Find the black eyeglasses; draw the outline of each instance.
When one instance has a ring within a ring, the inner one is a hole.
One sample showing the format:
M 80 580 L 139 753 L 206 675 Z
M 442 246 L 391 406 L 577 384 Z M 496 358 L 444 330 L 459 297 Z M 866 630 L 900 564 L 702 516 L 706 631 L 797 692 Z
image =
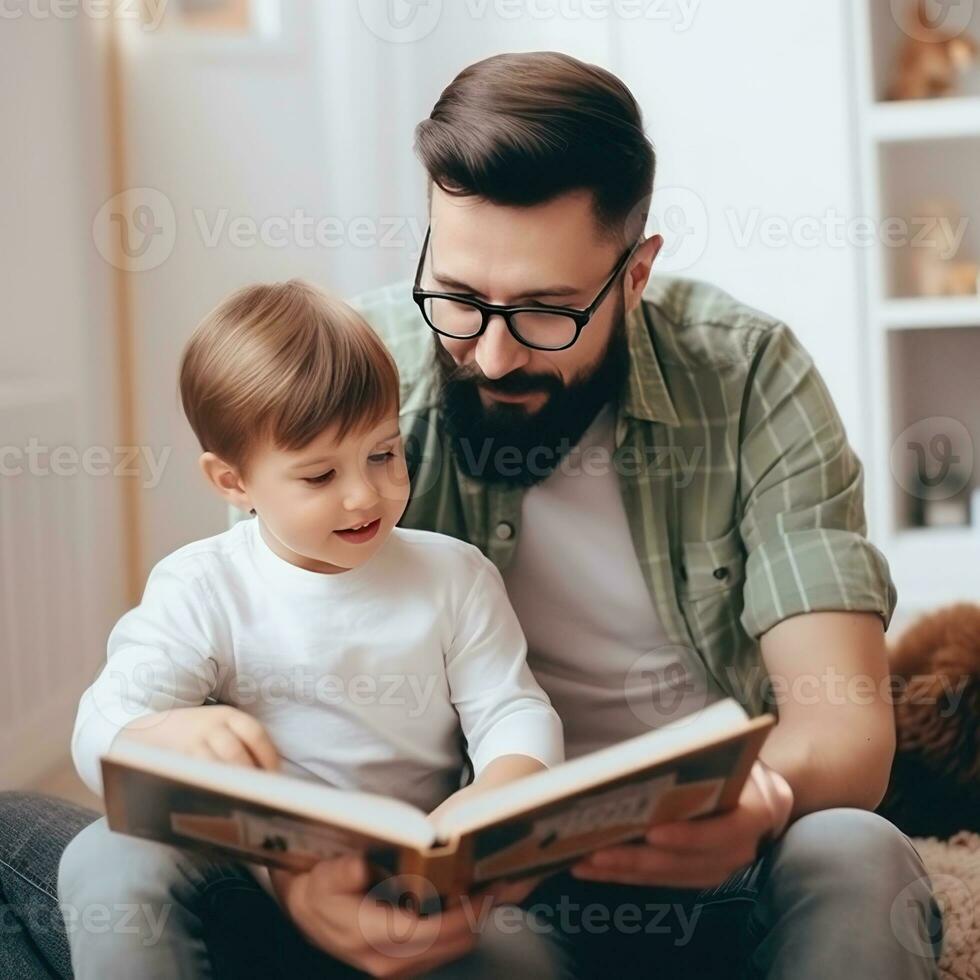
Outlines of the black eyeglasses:
M 556 351 L 571 347 L 602 303 L 638 246 L 638 241 L 622 255 L 609 277 L 592 302 L 584 309 L 537 304 L 497 305 L 455 293 L 436 292 L 422 289 L 419 285 L 423 271 L 431 230 L 430 226 L 425 236 L 413 286 L 413 298 L 428 325 L 438 334 L 454 339 L 476 339 L 485 332 L 492 316 L 502 316 L 512 336 L 527 347 L 541 350 Z

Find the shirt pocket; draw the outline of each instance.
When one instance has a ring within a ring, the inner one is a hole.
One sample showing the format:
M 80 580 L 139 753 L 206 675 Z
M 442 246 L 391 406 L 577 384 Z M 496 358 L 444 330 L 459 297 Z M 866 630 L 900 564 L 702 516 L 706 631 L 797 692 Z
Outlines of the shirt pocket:
M 744 705 L 750 705 L 752 696 L 746 678 L 754 660 L 752 648 L 740 624 L 746 568 L 741 538 L 736 527 L 714 539 L 684 542 L 681 546 L 681 569 L 678 578 L 678 594 L 679 604 L 695 648 L 709 673 L 724 694 L 734 697 Z
M 678 585 L 681 599 L 694 602 L 714 596 L 720 596 L 743 584 L 745 579 L 745 556 L 738 528 L 734 527 L 721 536 L 710 540 L 682 542 L 681 547 L 681 566 Z

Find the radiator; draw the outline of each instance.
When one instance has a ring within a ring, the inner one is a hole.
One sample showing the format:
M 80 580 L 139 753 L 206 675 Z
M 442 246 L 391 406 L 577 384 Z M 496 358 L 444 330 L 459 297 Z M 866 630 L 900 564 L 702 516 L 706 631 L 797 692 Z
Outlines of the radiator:
M 80 461 L 72 467 L 70 453 L 82 456 L 76 441 L 76 407 L 70 396 L 35 385 L 0 381 L 0 788 L 23 785 L 65 757 L 79 694 L 86 684 L 84 651 L 86 586 L 80 559 L 80 500 L 86 484 Z M 69 446 L 52 459 L 50 449 Z

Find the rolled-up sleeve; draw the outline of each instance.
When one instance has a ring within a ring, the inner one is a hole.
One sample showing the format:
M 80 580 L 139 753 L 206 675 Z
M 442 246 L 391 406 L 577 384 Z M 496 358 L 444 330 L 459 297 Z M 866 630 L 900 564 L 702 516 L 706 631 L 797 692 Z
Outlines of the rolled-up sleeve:
M 447 673 L 452 700 L 459 717 L 476 777 L 494 759 L 510 754 L 531 756 L 550 768 L 564 760 L 564 749 L 562 725 L 547 696 L 535 680 L 526 662 L 527 647 L 525 638 L 498 571 L 488 560 L 484 559 L 457 617 L 454 640 L 446 659 Z
M 865 611 L 878 613 L 887 629 L 897 598 L 885 557 L 866 539 L 862 466 L 847 440 L 845 431 L 822 377 L 789 328 L 780 326 L 769 331 L 761 342 L 746 393 L 739 463 L 742 494 L 741 536 L 748 553 L 741 622 L 748 635 L 758 637 L 782 620 L 798 614 L 820 611 Z

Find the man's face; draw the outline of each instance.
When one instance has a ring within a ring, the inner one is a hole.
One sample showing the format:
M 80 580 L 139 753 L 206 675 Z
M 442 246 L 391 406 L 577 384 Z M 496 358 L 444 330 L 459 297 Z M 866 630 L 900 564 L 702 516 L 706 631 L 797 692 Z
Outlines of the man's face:
M 483 336 L 469 341 L 438 336 L 437 357 L 444 385 L 443 412 L 459 462 L 472 476 L 489 481 L 531 484 L 543 479 L 575 444 L 603 404 L 616 396 L 628 369 L 623 317 L 639 300 L 660 241 L 658 236 L 644 243 L 571 348 L 559 351 L 540 351 L 525 346 L 511 335 L 501 317 L 492 317 Z M 430 253 L 425 262 L 422 288 L 464 294 L 496 304 L 539 303 L 584 309 L 592 302 L 626 248 L 624 236 L 604 235 L 597 222 L 589 193 L 574 192 L 544 204 L 525 208 L 505 207 L 472 197 L 454 197 L 432 188 Z

